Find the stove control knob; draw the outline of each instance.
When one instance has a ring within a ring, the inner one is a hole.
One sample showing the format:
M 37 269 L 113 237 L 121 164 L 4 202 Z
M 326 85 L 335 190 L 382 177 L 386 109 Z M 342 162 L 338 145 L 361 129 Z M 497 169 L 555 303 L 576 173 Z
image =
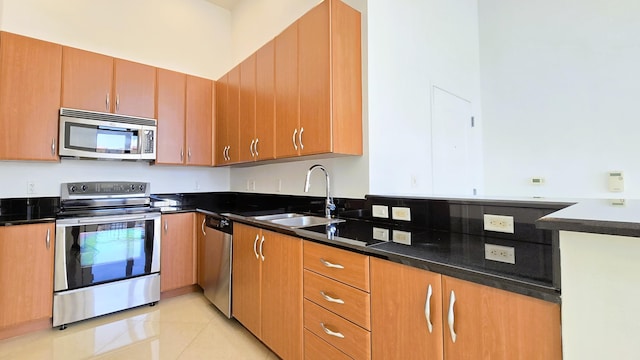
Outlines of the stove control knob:
M 71 193 L 76 192 L 77 188 L 77 186 L 75 185 L 71 185 L 69 188 L 69 190 Z
M 139 187 L 139 189 L 141 192 L 145 191 L 145 187 L 142 183 Z
M 87 188 L 87 186 L 86 185 L 82 185 L 81 188 L 83 192 L 86 192 Z
M 133 184 L 130 185 L 130 190 L 133 191 L 135 190 L 135 185 Z

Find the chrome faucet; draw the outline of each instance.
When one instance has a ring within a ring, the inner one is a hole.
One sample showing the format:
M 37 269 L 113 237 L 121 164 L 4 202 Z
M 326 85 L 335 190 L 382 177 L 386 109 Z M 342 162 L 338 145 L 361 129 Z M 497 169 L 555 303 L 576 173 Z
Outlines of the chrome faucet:
M 324 172 L 326 181 L 326 190 L 325 211 L 325 215 L 327 218 L 331 218 L 331 210 L 335 210 L 336 206 L 333 202 L 333 200 L 330 196 L 330 182 L 329 175 L 326 169 L 320 164 L 317 164 L 310 167 L 307 173 L 305 183 L 304 191 L 308 193 L 310 186 L 310 175 L 314 169 L 318 168 Z

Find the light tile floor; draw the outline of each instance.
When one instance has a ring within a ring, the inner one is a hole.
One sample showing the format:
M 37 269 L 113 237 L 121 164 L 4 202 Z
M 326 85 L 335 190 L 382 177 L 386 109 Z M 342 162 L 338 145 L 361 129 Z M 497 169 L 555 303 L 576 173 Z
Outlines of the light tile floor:
M 245 359 L 274 360 L 278 358 L 248 331 L 234 319 L 229 320 L 206 300 L 201 293 L 193 293 L 161 301 L 155 307 L 145 306 L 72 324 L 62 331 L 54 328 L 0 341 L 0 360 L 35 359 L 39 360 L 56 359 L 65 360 L 86 359 Z

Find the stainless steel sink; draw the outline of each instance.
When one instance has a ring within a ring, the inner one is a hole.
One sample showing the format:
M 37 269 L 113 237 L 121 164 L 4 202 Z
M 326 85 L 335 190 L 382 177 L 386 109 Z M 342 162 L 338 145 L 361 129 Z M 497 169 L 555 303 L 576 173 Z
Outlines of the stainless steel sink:
M 328 224 L 333 223 L 341 222 L 346 221 L 341 219 L 330 218 L 315 216 L 301 215 L 303 216 L 298 216 L 286 218 L 282 218 L 270 220 L 271 223 L 289 227 L 292 228 L 299 228 L 311 226 Z
M 253 217 L 254 220 L 265 221 L 269 221 L 279 219 L 285 219 L 304 216 L 303 214 L 293 213 L 281 213 L 279 214 L 273 214 L 269 215 L 257 216 Z

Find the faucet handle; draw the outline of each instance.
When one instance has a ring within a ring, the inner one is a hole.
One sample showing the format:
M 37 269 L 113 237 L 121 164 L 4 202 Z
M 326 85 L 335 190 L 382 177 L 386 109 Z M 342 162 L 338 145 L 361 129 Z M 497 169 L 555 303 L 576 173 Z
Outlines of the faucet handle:
M 336 209 L 336 205 L 332 202 L 330 202 L 327 204 L 327 208 L 331 211 L 335 210 Z

